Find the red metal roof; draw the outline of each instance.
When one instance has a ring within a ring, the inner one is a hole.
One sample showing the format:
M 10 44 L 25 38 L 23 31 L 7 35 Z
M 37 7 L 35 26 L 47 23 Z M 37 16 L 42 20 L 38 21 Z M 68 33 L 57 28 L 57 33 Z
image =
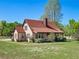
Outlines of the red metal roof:
M 59 29 L 61 28 L 57 27 L 55 23 L 53 22 L 49 22 L 48 25 L 50 28 L 56 30 L 58 32 L 63 33 L 63 31 Z
M 23 25 L 17 25 L 15 29 L 18 31 L 16 32 L 23 33 L 25 32 L 22 26 Z
M 43 21 L 34 20 L 26 19 L 25 22 L 26 23 L 30 24 L 29 25 L 29 26 L 34 27 L 44 27 Z
M 43 33 L 48 32 L 58 32 L 56 31 L 46 27 L 36 28 L 35 27 L 33 28 L 32 29 L 34 33 L 41 32 L 45 32 Z
M 59 33 L 63 33 L 63 31 L 62 31 L 58 28 L 54 22 L 48 22 L 47 26 L 48 24 L 47 28 L 44 23 L 44 21 L 36 20 L 29 19 L 25 19 L 24 23 L 29 23 L 27 24 L 31 27 L 32 31 L 36 33 L 37 32 L 52 32 Z

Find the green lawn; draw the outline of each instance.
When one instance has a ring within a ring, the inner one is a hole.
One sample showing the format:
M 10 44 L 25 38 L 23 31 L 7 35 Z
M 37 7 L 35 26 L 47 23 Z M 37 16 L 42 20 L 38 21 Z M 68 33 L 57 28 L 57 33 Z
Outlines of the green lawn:
M 17 43 L 17 42 L 0 41 L 0 59 L 79 59 L 79 42 L 61 42 L 47 43 L 29 43 L 23 42 L 25 43 L 21 42 Z

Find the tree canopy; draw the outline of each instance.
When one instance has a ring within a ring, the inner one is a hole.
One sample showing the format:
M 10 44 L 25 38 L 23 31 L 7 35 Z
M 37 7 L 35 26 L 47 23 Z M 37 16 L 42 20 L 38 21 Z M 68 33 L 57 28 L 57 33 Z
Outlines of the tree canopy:
M 61 11 L 60 0 L 48 0 L 48 2 L 45 8 L 45 10 L 44 15 L 40 18 L 45 18 L 46 16 L 49 20 L 54 21 L 59 21 L 61 17 Z
M 69 36 L 73 36 L 74 37 L 79 38 L 79 21 L 75 21 L 74 19 L 70 19 L 69 22 L 64 28 L 65 35 Z
M 15 27 L 15 26 L 19 24 L 18 22 L 9 23 L 5 21 L 0 21 L 0 29 L 1 27 L 0 31 L 0 35 L 3 36 L 11 36 L 13 31 Z

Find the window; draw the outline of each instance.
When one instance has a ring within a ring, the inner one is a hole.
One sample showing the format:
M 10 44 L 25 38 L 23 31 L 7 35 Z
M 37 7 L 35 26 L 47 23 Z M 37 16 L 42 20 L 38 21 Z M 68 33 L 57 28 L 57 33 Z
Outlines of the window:
M 22 38 L 24 38 L 24 35 L 22 35 Z
M 25 30 L 27 30 L 27 26 L 25 26 Z
M 36 34 L 36 40 L 38 38 L 38 34 Z
M 27 34 L 28 39 L 30 36 L 30 34 Z
M 43 34 L 39 33 L 37 35 L 36 33 L 36 38 L 44 38 Z

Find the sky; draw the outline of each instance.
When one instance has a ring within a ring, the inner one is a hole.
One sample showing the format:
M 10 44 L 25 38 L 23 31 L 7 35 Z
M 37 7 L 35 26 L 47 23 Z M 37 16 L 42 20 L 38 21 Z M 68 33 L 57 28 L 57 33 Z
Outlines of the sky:
M 31 19 L 40 19 L 40 17 L 44 14 L 45 8 L 45 6 L 48 1 L 46 0 L 0 0 L 0 20 L 6 20 L 8 22 L 12 22 L 17 21 L 21 23 L 25 20 L 24 19 L 28 18 Z M 61 11 L 63 15 L 62 20 L 61 18 L 61 22 L 65 25 L 68 23 L 69 19 L 73 19 L 72 18 L 76 20 L 77 22 L 79 19 L 79 0 L 60 0 L 61 7 Z

